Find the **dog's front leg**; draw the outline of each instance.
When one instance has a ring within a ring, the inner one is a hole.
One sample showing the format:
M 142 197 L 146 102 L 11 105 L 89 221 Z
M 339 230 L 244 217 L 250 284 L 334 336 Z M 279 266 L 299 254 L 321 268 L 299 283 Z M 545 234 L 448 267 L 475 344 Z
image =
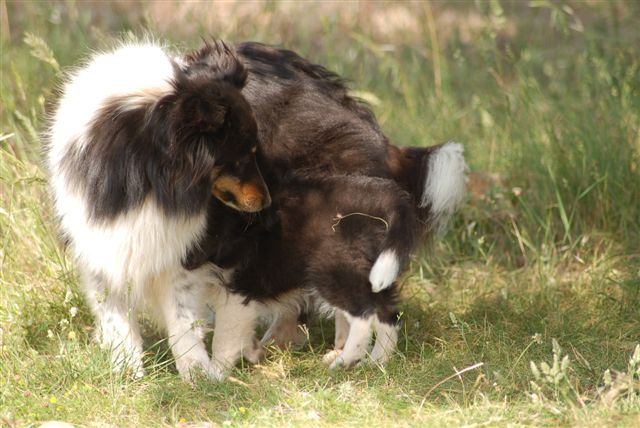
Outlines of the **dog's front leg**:
M 135 306 L 127 294 L 126 287 L 117 287 L 109 281 L 106 275 L 94 273 L 87 268 L 80 266 L 82 288 L 95 319 L 96 329 L 96 337 L 102 348 L 110 351 L 112 364 L 115 371 L 131 370 L 132 375 L 137 378 L 142 377 L 144 373 L 142 359 L 142 341 L 136 316 Z
M 236 364 L 241 356 L 253 363 L 258 362 L 262 357 L 264 352 L 262 347 L 255 337 L 255 328 L 259 314 L 259 305 L 255 302 L 244 303 L 244 297 L 219 289 L 214 293 L 215 321 L 215 327 L 212 345 L 212 361 L 221 371 L 225 372 Z
M 323 360 L 326 364 L 330 364 L 334 362 L 339 355 L 341 354 L 346 342 L 349 332 L 349 323 L 344 313 L 340 310 L 336 309 L 334 318 L 335 326 L 335 330 L 334 349 L 330 350 L 324 355 Z
M 181 269 L 163 276 L 156 281 L 154 295 L 161 313 L 159 315 L 168 334 L 169 344 L 176 363 L 177 370 L 182 378 L 190 382 L 197 373 L 201 373 L 210 379 L 220 381 L 224 379 L 224 373 L 215 365 L 211 363 L 203 341 L 206 330 L 205 320 L 206 306 L 206 295 L 210 278 L 210 270 L 204 267 L 193 271 L 189 271 Z
M 375 344 L 371 353 L 371 359 L 378 364 L 384 364 L 393 354 L 396 350 L 398 341 L 399 331 L 400 329 L 397 321 L 393 323 L 382 321 L 377 315 L 373 322 L 376 337 Z
M 363 317 L 352 316 L 343 312 L 343 314 L 348 321 L 349 325 L 349 332 L 342 351 L 336 356 L 334 361 L 330 365 L 330 369 L 333 370 L 343 367 L 348 368 L 364 358 L 366 355 L 373 331 L 372 328 L 375 315 Z M 325 355 L 325 361 L 328 362 L 328 360 Z

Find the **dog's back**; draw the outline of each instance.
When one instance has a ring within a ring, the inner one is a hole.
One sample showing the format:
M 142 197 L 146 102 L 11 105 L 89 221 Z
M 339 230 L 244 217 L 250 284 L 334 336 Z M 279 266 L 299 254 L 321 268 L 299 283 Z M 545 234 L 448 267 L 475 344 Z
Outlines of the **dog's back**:
M 267 180 L 270 184 L 279 180 L 291 170 L 311 172 L 324 175 L 341 174 L 360 175 L 393 179 L 400 187 L 412 195 L 426 231 L 441 230 L 464 196 L 464 178 L 466 169 L 462 146 L 456 142 L 428 147 L 399 147 L 392 144 L 382 132 L 373 114 L 366 105 L 349 95 L 345 81 L 336 74 L 303 58 L 291 51 L 252 42 L 237 45 L 238 53 L 248 66 L 249 78 L 243 93 L 251 105 L 258 123 L 261 155 Z
M 243 93 L 251 105 L 258 123 L 262 153 L 268 159 L 272 170 L 277 176 L 281 176 L 291 169 L 311 170 L 316 173 L 357 174 L 378 177 L 388 177 L 388 169 L 385 162 L 387 142 L 369 109 L 348 95 L 346 84 L 333 73 L 302 58 L 293 52 L 255 43 L 244 43 L 237 46 L 238 53 L 248 65 L 249 79 Z

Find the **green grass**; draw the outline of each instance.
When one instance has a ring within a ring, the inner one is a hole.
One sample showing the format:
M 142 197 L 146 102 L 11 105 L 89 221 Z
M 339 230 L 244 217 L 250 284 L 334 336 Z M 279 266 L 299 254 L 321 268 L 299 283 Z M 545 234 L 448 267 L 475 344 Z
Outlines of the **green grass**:
M 236 425 L 448 426 L 453 425 L 637 425 L 640 420 L 640 355 L 631 356 L 640 340 L 640 59 L 639 6 L 634 2 L 487 2 L 416 4 L 373 3 L 330 5 L 281 3 L 198 4 L 166 11 L 160 3 L 122 2 L 100 6 L 72 2 L 7 2 L 8 28 L 2 21 L 0 101 L 0 423 L 22 426 L 54 419 L 81 425 L 170 425 L 205 422 Z M 200 35 L 212 34 L 233 41 L 252 39 L 287 46 L 351 79 L 353 91 L 370 102 L 385 131 L 395 144 L 427 145 L 452 139 L 464 143 L 472 172 L 469 199 L 440 244 L 416 256 L 403 287 L 404 326 L 398 355 L 385 367 L 365 367 L 332 374 L 319 361 L 331 343 L 333 323 L 317 321 L 310 327 L 310 341 L 301 352 L 271 351 L 263 365 L 237 368 L 231 380 L 221 384 L 200 381 L 190 386 L 179 380 L 160 335 L 146 326 L 147 377 L 136 381 L 112 374 L 107 357 L 92 340 L 92 318 L 79 293 L 74 266 L 57 240 L 38 140 L 63 70 L 114 38 L 149 32 L 182 48 L 198 46 Z

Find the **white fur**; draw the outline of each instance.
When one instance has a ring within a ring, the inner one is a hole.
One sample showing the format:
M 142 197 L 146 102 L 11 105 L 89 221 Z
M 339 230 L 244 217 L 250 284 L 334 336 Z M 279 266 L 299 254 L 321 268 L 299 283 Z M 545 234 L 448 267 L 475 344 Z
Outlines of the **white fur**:
M 110 351 L 114 370 L 119 371 L 129 367 L 136 378 L 141 377 L 144 373 L 142 365 L 142 340 L 136 319 L 137 311 L 130 306 L 126 295 L 124 296 L 116 291 L 109 290 L 107 282 L 100 276 L 80 268 L 81 279 L 87 300 L 94 314 L 96 323 L 96 337 L 102 348 Z
M 465 184 L 467 167 L 463 155 L 464 150 L 462 144 L 450 142 L 444 145 L 429 157 L 428 177 L 426 177 L 420 207 L 426 207 L 430 205 L 433 217 L 434 230 L 441 232 L 446 226 L 448 221 L 463 200 L 465 192 Z
M 111 52 L 96 55 L 86 67 L 73 74 L 65 86 L 49 135 L 48 155 L 56 212 L 60 220 L 63 233 L 71 239 L 71 250 L 86 270 L 103 275 L 117 288 L 127 287 L 127 282 L 131 281 L 134 298 L 142 297 L 142 289 L 151 276 L 158 275 L 168 268 L 176 266 L 184 256 L 188 248 L 203 231 L 206 220 L 205 212 L 189 218 L 166 218 L 152 200 L 147 200 L 139 207 L 110 222 L 94 222 L 90 220 L 86 199 L 70 183 L 60 165 L 63 157 L 72 147 L 79 151 L 88 143 L 84 137 L 88 127 L 106 101 L 114 97 L 127 96 L 127 103 L 138 102 L 142 99 L 157 98 L 170 91 L 173 70 L 170 59 L 160 47 L 150 44 L 126 45 Z
M 63 234 L 69 239 L 71 252 L 77 261 L 81 274 L 83 288 L 96 319 L 97 331 L 101 343 L 112 351 L 115 368 L 130 367 L 138 377 L 142 372 L 142 343 L 136 317 L 146 302 L 151 306 L 158 322 L 168 330 L 170 344 L 181 376 L 190 380 L 192 369 L 199 368 L 212 379 L 222 379 L 223 371 L 209 361 L 203 341 L 203 324 L 207 286 L 221 289 L 217 274 L 210 267 L 187 273 L 180 264 L 189 249 L 204 232 L 206 225 L 206 211 L 190 216 L 167 216 L 150 197 L 138 207 L 109 220 L 95 221 L 90 218 L 88 200 L 73 186 L 61 167 L 62 159 L 69 150 L 81 151 L 89 142 L 86 137 L 88 128 L 106 101 L 121 96 L 121 109 L 125 110 L 141 103 L 152 102 L 172 90 L 173 67 L 169 56 L 158 46 L 151 44 L 124 45 L 114 51 L 94 56 L 85 67 L 72 74 L 66 84 L 50 130 L 47 157 L 55 206 Z
M 150 43 L 124 45 L 110 52 L 102 53 L 93 56 L 86 66 L 67 76 L 67 82 L 63 87 L 62 96 L 55 114 L 50 134 L 51 143 L 49 147 L 49 168 L 55 168 L 70 145 L 84 146 L 86 142 L 81 137 L 97 112 L 106 100 L 112 97 L 127 96 L 134 103 L 156 98 L 171 90 L 170 80 L 173 76 L 173 68 L 169 57 L 161 47 Z
M 212 346 L 212 363 L 216 365 L 221 372 L 225 372 L 236 363 L 241 356 L 254 363 L 262 359 L 263 349 L 255 337 L 255 329 L 258 318 L 265 312 L 266 307 L 254 301 L 249 302 L 245 305 L 243 296 L 227 292 L 226 290 L 218 289 L 213 296 L 214 307 L 216 308 L 216 322 Z
M 324 364 L 329 364 L 331 370 L 343 367 L 348 367 L 358 362 L 364 363 L 364 358 L 368 352 L 371 336 L 374 330 L 376 335 L 375 343 L 370 355 L 370 360 L 380 365 L 386 363 L 396 350 L 399 330 L 397 326 L 380 321 L 377 315 L 373 315 L 366 317 L 354 317 L 343 311 L 336 309 L 335 314 L 335 348 L 326 353 L 323 358 Z
M 395 351 L 397 346 L 399 329 L 397 326 L 388 324 L 380 321 L 376 315 L 373 323 L 376 336 L 375 344 L 371 352 L 371 360 L 379 364 L 383 364 L 392 356 Z
M 350 327 L 348 335 L 343 349 L 336 357 L 334 361 L 330 364 L 329 369 L 334 370 L 343 367 L 348 368 L 365 357 L 367 353 L 372 333 L 372 326 L 375 316 L 371 315 L 367 317 L 355 317 L 343 312 L 343 316 L 348 320 Z
M 377 259 L 370 272 L 369 279 L 372 287 L 372 291 L 375 293 L 379 292 L 391 286 L 398 276 L 400 267 L 400 262 L 394 250 L 388 249 L 380 254 Z
M 335 312 L 335 326 L 334 349 L 326 353 L 323 358 L 323 362 L 328 365 L 332 364 L 341 354 L 346 342 L 350 329 L 350 325 L 343 311 L 337 310 Z
M 175 270 L 172 276 L 157 278 L 152 287 L 153 294 L 150 300 L 152 310 L 156 312 L 156 317 L 168 333 L 169 344 L 175 359 L 178 371 L 186 380 L 191 381 L 194 371 L 200 371 L 210 379 L 223 380 L 226 373 L 217 365 L 211 362 L 203 343 L 204 336 L 207 330 L 205 319 L 206 313 L 205 302 L 211 292 L 210 286 L 213 282 L 213 290 L 219 292 L 223 287 L 219 273 L 212 265 L 206 265 L 194 271 Z

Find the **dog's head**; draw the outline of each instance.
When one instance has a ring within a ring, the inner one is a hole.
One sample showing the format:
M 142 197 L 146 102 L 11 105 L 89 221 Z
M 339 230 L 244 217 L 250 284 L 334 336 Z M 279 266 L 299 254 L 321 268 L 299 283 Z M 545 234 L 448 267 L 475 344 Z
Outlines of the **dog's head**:
M 205 44 L 203 48 L 186 56 L 184 62 L 175 66 L 174 96 L 159 107 L 168 109 L 166 126 L 170 127 L 168 134 L 173 136 L 167 151 L 167 158 L 183 159 L 182 164 L 173 165 L 178 180 L 190 176 L 192 181 L 213 180 L 213 195 L 229 206 L 240 211 L 255 212 L 267 207 L 271 202 L 269 192 L 256 163 L 255 156 L 258 142 L 256 122 L 251 109 L 241 92 L 247 77 L 247 71 L 232 49 L 221 42 Z

